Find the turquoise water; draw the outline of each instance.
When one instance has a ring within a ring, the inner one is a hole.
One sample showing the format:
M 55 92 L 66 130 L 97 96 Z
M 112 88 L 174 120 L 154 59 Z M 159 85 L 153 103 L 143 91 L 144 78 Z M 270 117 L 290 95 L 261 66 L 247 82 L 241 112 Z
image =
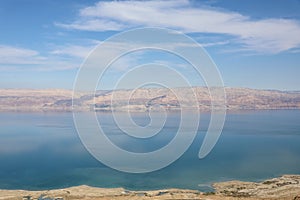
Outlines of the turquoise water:
M 251 181 L 257 181 L 285 174 L 300 174 L 300 110 L 278 110 L 276 111 L 264 111 L 232 112 L 228 114 L 223 132 L 216 146 L 208 156 L 201 160 L 197 157 L 209 120 L 209 114 L 202 114 L 198 134 L 192 145 L 182 157 L 169 166 L 158 171 L 144 174 L 132 174 L 120 172 L 106 167 L 89 154 L 80 141 L 73 124 L 72 113 L 0 113 L 0 189 L 46 189 L 67 187 L 84 184 L 101 187 L 123 187 L 134 190 L 167 188 L 171 187 L 197 189 L 206 191 L 211 190 L 210 183 L 235 179 Z M 169 113 L 166 124 L 161 133 L 150 140 L 129 139 L 116 127 L 109 113 L 98 113 L 99 120 L 112 141 L 122 148 L 135 152 L 146 152 L 160 148 L 173 138 L 177 130 L 180 119 L 178 113 Z M 149 119 L 147 115 L 137 113 L 132 115 L 135 122 L 140 125 L 145 125 L 149 123 Z M 81 113 L 85 115 L 91 113 Z

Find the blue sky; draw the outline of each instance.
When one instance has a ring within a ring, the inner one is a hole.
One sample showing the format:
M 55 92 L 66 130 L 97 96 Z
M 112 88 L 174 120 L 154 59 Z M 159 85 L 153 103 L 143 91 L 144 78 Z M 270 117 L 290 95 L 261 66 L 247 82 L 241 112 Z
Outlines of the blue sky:
M 88 54 L 96 45 L 117 33 L 134 28 L 150 26 L 168 28 L 180 31 L 191 37 L 203 46 L 217 65 L 223 78 L 225 86 L 234 87 L 244 87 L 264 89 L 300 90 L 300 0 L 261 0 L 191 1 L 180 0 L 174 1 L 93 1 L 67 0 L 63 1 L 49 0 L 40 1 L 36 0 L 1 0 L 0 5 L 0 88 L 64 88 L 71 89 L 80 65 Z M 122 66 L 136 65 L 147 62 L 160 61 L 165 64 L 176 66 L 184 65 L 180 61 L 171 56 L 164 56 L 158 53 L 144 53 L 143 57 L 139 54 L 121 60 L 115 67 L 122 70 Z M 194 76 L 192 70 L 181 69 L 195 86 L 204 84 Z M 117 73 L 125 73 L 121 70 L 117 70 L 106 78 L 105 88 L 110 89 L 110 78 Z

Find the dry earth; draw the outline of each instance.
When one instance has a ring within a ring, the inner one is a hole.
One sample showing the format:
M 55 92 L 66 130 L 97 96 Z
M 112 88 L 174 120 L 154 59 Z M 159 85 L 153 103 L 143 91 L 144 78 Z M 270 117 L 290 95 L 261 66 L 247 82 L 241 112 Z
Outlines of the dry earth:
M 172 199 L 191 200 L 195 199 L 202 200 L 250 200 L 254 199 L 265 200 L 300 200 L 300 175 L 283 175 L 285 176 L 264 181 L 260 183 L 235 181 L 222 182 L 213 184 L 216 193 L 205 193 L 195 190 L 170 189 L 151 191 L 129 191 L 122 188 L 115 188 L 111 189 L 103 188 L 97 188 L 83 185 L 81 186 L 73 187 L 62 189 L 42 191 L 7 190 L 0 190 L 0 199 L 5 200 L 74 200 L 81 199 L 88 200 L 86 199 L 95 200 L 123 200 L 127 199 L 138 200 L 165 200 Z

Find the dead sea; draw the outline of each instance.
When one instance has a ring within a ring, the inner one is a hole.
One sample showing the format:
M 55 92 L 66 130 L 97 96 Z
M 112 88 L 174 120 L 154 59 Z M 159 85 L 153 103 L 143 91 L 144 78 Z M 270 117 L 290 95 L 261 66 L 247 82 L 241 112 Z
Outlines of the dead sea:
M 181 158 L 165 168 L 154 172 L 142 174 L 132 174 L 120 172 L 109 168 L 91 156 L 82 144 L 75 130 L 71 113 L 56 112 L 38 113 L 0 113 L 0 188 L 6 190 L 0 195 L 13 194 L 7 190 L 24 190 L 20 199 L 26 196 L 25 191 L 44 191 L 36 194 L 35 198 L 48 191 L 61 191 L 65 188 L 73 188 L 82 185 L 88 185 L 95 188 L 124 188 L 125 196 L 132 195 L 141 198 L 151 198 L 139 191 L 160 191 L 170 187 L 180 191 L 186 189 L 205 193 L 213 192 L 215 187 L 216 195 L 226 195 L 246 197 L 243 187 L 238 189 L 234 186 L 226 189 L 222 192 L 217 183 L 238 180 L 245 182 L 263 182 L 268 179 L 279 177 L 283 174 L 300 174 L 300 122 L 300 110 L 275 110 L 273 111 L 241 111 L 228 113 L 223 132 L 217 144 L 211 153 L 203 159 L 198 159 L 199 148 L 205 134 L 210 115 L 206 113 L 201 114 L 200 126 L 194 142 Z M 110 139 L 117 145 L 126 150 L 136 152 L 146 152 L 161 148 L 173 138 L 180 120 L 177 113 L 170 113 L 164 129 L 157 136 L 148 141 L 131 138 L 122 133 L 112 122 L 110 113 L 97 113 L 101 125 L 107 132 Z M 144 125 L 149 122 L 149 118 L 141 113 L 135 113 L 133 118 L 137 124 Z M 245 187 L 254 187 L 249 193 L 257 194 L 256 185 L 249 184 Z M 269 188 L 273 184 L 263 184 L 257 188 Z M 169 194 L 161 192 L 159 197 Z M 207 196 L 204 198 L 212 198 L 211 194 Z M 86 116 L 91 113 L 81 113 Z M 133 191 L 127 195 L 127 191 Z M 286 187 L 282 186 L 280 190 Z M 135 190 L 137 194 L 132 193 Z

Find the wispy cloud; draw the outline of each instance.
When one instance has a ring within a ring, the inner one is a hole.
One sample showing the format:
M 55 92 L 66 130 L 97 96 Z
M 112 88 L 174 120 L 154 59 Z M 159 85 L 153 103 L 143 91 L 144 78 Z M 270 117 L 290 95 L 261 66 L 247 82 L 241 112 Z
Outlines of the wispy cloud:
M 69 24 L 63 23 L 56 23 L 56 25 L 66 28 L 90 31 L 104 31 L 113 30 L 120 31 L 129 28 L 144 26 L 156 26 L 173 28 L 188 33 L 211 33 L 229 35 L 236 37 L 234 41 L 240 43 L 244 49 L 252 51 L 252 50 L 265 53 L 276 53 L 299 47 L 300 45 L 300 25 L 298 21 L 287 19 L 273 18 L 257 20 L 239 13 L 211 7 L 195 7 L 192 2 L 185 0 L 177 0 L 173 1 L 115 1 L 111 2 L 103 1 L 99 2 L 92 6 L 81 9 L 77 20 Z
M 54 55 L 66 55 L 68 56 L 82 58 L 82 59 L 87 57 L 90 52 L 92 51 L 95 46 L 96 45 L 89 46 L 71 45 L 64 45 L 66 46 L 61 46 L 56 48 L 56 49 L 51 51 L 50 53 Z
M 201 43 L 202 46 L 205 47 L 217 46 L 229 44 L 231 42 L 228 40 L 224 41 L 213 42 L 205 43 Z
M 0 64 L 39 64 L 45 60 L 45 57 L 40 56 L 38 52 L 34 50 L 16 47 L 4 45 L 0 45 Z
M 42 71 L 65 70 L 79 67 L 80 63 L 77 62 L 71 59 L 67 59 L 63 57 L 47 55 L 43 56 L 37 51 L 30 49 L 4 45 L 0 45 L 0 71 L 27 71 L 29 70 Z

